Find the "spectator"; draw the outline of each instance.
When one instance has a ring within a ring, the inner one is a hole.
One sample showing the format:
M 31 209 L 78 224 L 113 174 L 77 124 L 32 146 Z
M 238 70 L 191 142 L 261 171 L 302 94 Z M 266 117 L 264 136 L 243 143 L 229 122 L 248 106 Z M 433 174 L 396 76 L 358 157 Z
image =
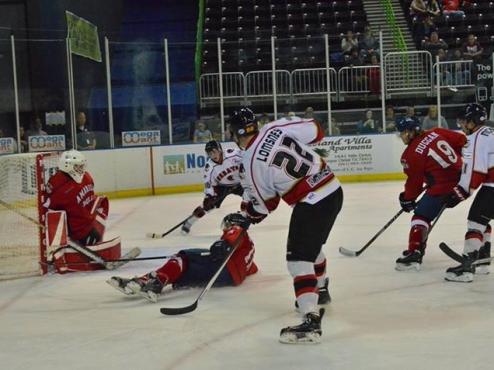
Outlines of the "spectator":
M 371 56 L 371 67 L 373 68 L 368 68 L 367 71 L 368 86 L 371 93 L 374 94 L 379 95 L 381 92 L 380 69 L 379 61 L 376 54 L 375 56 L 375 54 Z
M 341 131 L 339 127 L 339 125 L 336 120 L 335 117 L 331 117 L 331 135 L 333 136 L 337 136 L 341 135 Z
M 395 122 L 396 120 L 394 108 L 393 106 L 387 106 L 385 112 L 386 131 L 389 132 L 396 131 L 396 124 Z
M 26 135 L 27 137 L 32 136 L 44 136 L 49 135 L 43 130 L 42 129 L 42 123 L 40 118 L 36 117 L 32 122 L 31 120 L 30 128 L 31 129 L 27 130 Z
M 374 35 L 371 28 L 368 26 L 366 26 L 364 34 L 359 43 L 360 50 L 360 54 L 363 60 L 370 60 L 371 55 L 379 55 L 379 41 Z
M 366 113 L 365 117 L 358 125 L 358 133 L 361 134 L 372 133 L 377 132 L 377 123 L 374 119 L 372 110 L 367 110 Z
M 439 39 L 439 37 L 438 33 L 434 31 L 435 32 L 432 32 L 428 41 L 425 41 L 424 45 L 424 49 L 429 52 L 431 53 L 433 59 L 433 63 L 435 63 L 436 57 L 438 54 L 439 49 L 447 50 L 448 46 L 442 39 Z
M 359 52 L 358 48 L 353 48 L 349 56 L 347 56 L 346 61 L 346 65 L 351 67 L 360 66 L 364 64 L 359 54 Z
M 440 125 L 439 127 L 438 118 L 438 113 L 437 106 L 435 105 L 431 105 L 430 107 L 429 105 L 428 113 L 424 118 L 422 125 L 423 130 L 428 130 L 437 127 L 448 128 L 448 126 L 447 122 L 443 116 L 441 114 L 440 121 Z
M 437 17 L 441 15 L 441 8 L 437 1 L 438 0 L 430 0 L 428 4 L 427 5 L 427 11 L 429 15 L 433 18 Z
M 477 41 L 475 36 L 472 34 L 467 35 L 467 40 L 464 44 L 462 50 L 462 54 L 464 59 L 478 61 L 476 60 L 480 59 L 483 52 L 483 49 L 479 42 Z
M 428 13 L 428 10 L 424 0 L 412 0 L 411 4 L 410 5 L 410 15 L 415 18 L 414 19 L 415 22 L 420 22 L 424 20 Z
M 264 112 L 258 121 L 258 125 L 259 129 L 263 127 L 264 125 L 268 124 L 271 120 L 268 114 L 268 113 Z
M 357 48 L 357 53 L 358 51 L 358 40 L 355 36 L 351 30 L 347 31 L 346 37 L 342 39 L 341 46 L 341 47 L 343 54 L 350 54 L 354 48 Z
M 213 138 L 211 131 L 207 128 L 207 125 L 203 122 L 202 121 L 198 121 L 197 123 L 197 127 L 194 132 L 193 141 L 195 143 L 205 143 L 210 141 L 214 139 Z
M 411 118 L 415 118 L 420 121 L 416 115 L 415 110 L 416 109 L 412 106 L 410 106 L 406 108 L 406 112 L 405 116 Z
M 442 66 L 444 67 L 440 67 L 442 76 L 441 77 L 441 85 L 451 86 L 452 82 L 451 67 L 449 66 Z M 437 51 L 437 55 L 439 59 L 439 62 L 443 62 L 447 61 L 447 55 L 445 51 L 446 50 L 440 49 Z M 433 83 L 436 84 L 437 80 L 437 70 L 435 67 L 433 70 Z M 434 58 L 434 62 L 435 64 L 435 60 Z
M 88 130 L 87 125 L 86 113 L 82 112 L 78 112 L 76 120 L 77 128 L 77 150 L 94 150 L 96 147 L 96 141 L 94 133 Z
M 314 119 L 314 109 L 310 106 L 305 109 L 304 116 L 305 119 Z
M 464 17 L 465 15 L 464 11 L 459 9 L 460 5 L 460 0 L 444 0 L 443 5 L 443 14 L 446 15 L 451 16 Z
M 452 76 L 449 78 L 452 80 L 448 85 L 464 85 L 471 84 L 471 77 L 470 72 L 471 64 L 466 64 L 468 63 L 463 62 L 462 53 L 460 49 L 455 49 L 453 54 L 450 60 L 458 62 L 453 65 L 452 72 L 451 70 Z

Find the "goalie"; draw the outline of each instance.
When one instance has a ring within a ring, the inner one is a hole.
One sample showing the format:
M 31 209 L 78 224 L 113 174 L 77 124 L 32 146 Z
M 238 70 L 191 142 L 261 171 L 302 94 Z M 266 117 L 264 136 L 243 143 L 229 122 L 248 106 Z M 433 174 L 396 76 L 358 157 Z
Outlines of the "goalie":
M 235 251 L 218 277 L 214 286 L 232 286 L 240 285 L 246 277 L 257 272 L 258 268 L 254 262 L 254 244 L 246 232 L 249 226 L 247 219 L 241 213 L 232 213 L 224 217 L 222 224 L 223 234 L 220 240 L 213 243 L 210 249 L 188 249 L 182 250 L 168 258 L 164 265 L 156 270 L 142 276 L 129 279 L 115 276 L 106 281 L 111 286 L 127 295 L 139 295 L 152 302 L 156 302 L 163 289 L 167 285 L 172 285 L 174 289 L 189 287 L 202 286 L 206 284 L 216 272 L 232 249 L 236 247 Z
M 94 263 L 94 260 L 109 259 L 119 259 L 121 254 L 120 238 L 116 238 L 106 242 L 102 242 L 105 231 L 105 225 L 109 210 L 109 203 L 107 197 L 97 196 L 94 192 L 94 182 L 90 174 L 86 170 L 86 160 L 83 154 L 75 150 L 64 151 L 59 160 L 58 172 L 51 176 L 46 186 L 43 205 L 47 210 L 45 220 L 46 240 L 48 249 L 55 250 L 51 253 L 56 270 L 61 273 L 69 271 L 83 271 L 101 269 L 104 265 Z

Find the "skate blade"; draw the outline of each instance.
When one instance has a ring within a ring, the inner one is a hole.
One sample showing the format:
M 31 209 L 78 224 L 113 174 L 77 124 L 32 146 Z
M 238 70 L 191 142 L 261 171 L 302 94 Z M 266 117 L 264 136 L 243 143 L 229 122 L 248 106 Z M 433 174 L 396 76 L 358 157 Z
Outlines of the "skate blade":
M 150 302 L 153 303 L 157 303 L 158 299 L 158 295 L 155 293 L 151 291 L 145 292 L 140 291 L 139 294 L 144 298 Z
M 473 282 L 473 274 L 471 273 L 466 273 L 459 276 L 453 273 L 446 273 L 445 279 L 446 281 L 457 282 L 469 283 Z
M 317 333 L 304 333 L 303 336 L 298 336 L 297 334 L 293 333 L 285 333 L 280 335 L 279 342 L 285 344 L 319 344 L 321 341 L 321 335 Z
M 406 271 L 413 270 L 420 271 L 421 269 L 421 264 L 417 263 L 411 263 L 410 265 L 406 265 L 398 263 L 396 263 L 395 268 L 395 270 L 400 271 Z
M 490 266 L 486 265 L 477 265 L 476 268 L 475 274 L 478 275 L 488 275 L 490 272 Z
M 109 279 L 105 281 L 114 288 L 119 291 L 126 295 L 133 295 L 134 293 L 134 292 L 128 289 L 126 288 L 128 287 L 122 288 L 119 284 L 119 282 L 113 279 Z

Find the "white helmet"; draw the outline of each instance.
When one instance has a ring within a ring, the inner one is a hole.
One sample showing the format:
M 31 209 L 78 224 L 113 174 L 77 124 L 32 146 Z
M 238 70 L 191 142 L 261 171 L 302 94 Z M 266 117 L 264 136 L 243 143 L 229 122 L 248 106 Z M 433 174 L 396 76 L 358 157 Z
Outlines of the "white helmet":
M 70 150 L 62 153 L 62 154 L 59 160 L 59 170 L 63 171 L 72 177 L 72 179 L 78 183 L 81 183 L 85 172 L 87 162 L 85 156 L 81 152 L 74 150 Z

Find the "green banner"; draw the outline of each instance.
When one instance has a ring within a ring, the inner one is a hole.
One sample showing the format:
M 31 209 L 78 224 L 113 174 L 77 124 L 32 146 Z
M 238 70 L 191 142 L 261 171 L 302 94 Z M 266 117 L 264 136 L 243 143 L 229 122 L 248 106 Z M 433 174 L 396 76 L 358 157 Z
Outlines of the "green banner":
M 98 62 L 102 61 L 101 53 L 97 29 L 96 26 L 84 19 L 66 10 L 66 18 L 67 22 L 68 36 L 70 43 L 71 52 L 77 55 L 91 59 Z

